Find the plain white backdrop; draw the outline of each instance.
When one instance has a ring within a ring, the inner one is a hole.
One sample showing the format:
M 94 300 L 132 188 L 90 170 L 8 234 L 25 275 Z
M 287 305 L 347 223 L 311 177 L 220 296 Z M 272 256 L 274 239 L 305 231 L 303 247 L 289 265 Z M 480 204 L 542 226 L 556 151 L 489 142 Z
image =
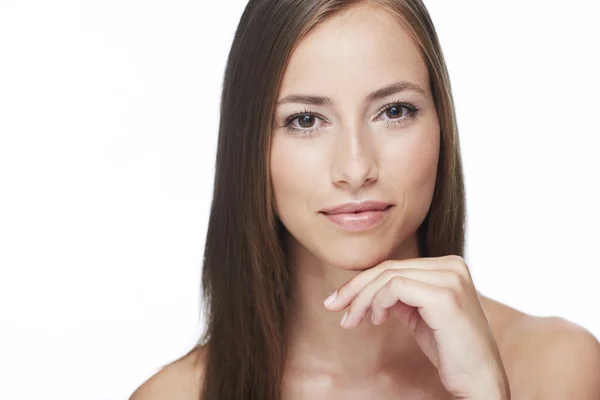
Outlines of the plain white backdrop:
M 200 269 L 213 183 L 221 84 L 228 51 L 246 0 L 207 1 L 75 0 L 0 0 L 0 399 L 126 399 L 143 381 L 192 347 L 204 326 L 200 312 Z M 555 1 L 507 0 L 501 2 L 468 0 L 426 0 L 446 57 L 457 109 L 466 182 L 468 219 L 466 258 L 478 288 L 486 295 L 531 314 L 561 316 L 600 336 L 599 234 L 600 216 L 600 127 L 600 79 L 598 5 L 590 0 Z

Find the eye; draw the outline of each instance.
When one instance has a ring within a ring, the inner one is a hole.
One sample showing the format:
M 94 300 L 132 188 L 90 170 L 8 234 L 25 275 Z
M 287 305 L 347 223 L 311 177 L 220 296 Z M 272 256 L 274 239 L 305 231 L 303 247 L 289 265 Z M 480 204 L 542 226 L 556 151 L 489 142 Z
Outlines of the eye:
M 421 110 L 413 105 L 408 103 L 395 102 L 386 104 L 377 117 L 384 115 L 389 119 L 384 120 L 385 124 L 389 126 L 405 126 L 411 122 L 417 115 Z
M 319 129 L 319 128 L 315 126 L 317 120 L 321 120 L 325 119 L 318 114 L 306 110 L 302 112 L 292 115 L 287 119 L 282 127 L 293 135 L 298 136 L 311 136 L 311 134 Z M 298 128 L 292 123 L 298 121 Z

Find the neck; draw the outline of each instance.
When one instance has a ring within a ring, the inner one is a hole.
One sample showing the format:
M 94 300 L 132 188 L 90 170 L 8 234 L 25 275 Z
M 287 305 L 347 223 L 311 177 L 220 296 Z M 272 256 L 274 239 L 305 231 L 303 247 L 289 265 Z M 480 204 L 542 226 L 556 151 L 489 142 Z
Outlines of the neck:
M 368 313 L 358 327 L 345 329 L 339 325 L 343 312 L 331 312 L 324 308 L 323 301 L 331 293 L 362 271 L 339 268 L 320 261 L 309 251 L 288 234 L 286 245 L 286 251 L 292 267 L 292 281 L 289 326 L 288 363 L 293 369 L 349 379 L 357 379 L 384 374 L 393 369 L 398 369 L 398 363 L 412 364 L 421 353 L 411 333 L 394 318 L 390 318 L 382 325 L 372 325 Z M 419 257 L 416 235 L 404 242 L 388 259 L 400 260 Z

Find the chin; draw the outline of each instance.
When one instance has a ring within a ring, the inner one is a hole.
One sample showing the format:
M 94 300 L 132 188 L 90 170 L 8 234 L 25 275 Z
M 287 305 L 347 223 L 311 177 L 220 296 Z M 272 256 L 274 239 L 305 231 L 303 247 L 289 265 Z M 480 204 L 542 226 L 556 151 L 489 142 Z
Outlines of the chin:
M 392 258 L 395 249 L 373 246 L 369 248 L 357 247 L 350 248 L 346 247 L 324 249 L 320 251 L 323 256 L 323 261 L 335 267 L 346 270 L 353 270 L 360 271 L 369 269 L 383 262 Z

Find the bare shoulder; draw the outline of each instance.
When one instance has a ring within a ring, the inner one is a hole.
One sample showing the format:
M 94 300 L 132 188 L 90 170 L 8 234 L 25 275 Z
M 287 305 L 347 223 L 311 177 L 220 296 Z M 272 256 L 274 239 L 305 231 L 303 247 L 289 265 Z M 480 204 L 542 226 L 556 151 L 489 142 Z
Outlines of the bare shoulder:
M 482 303 L 499 346 L 514 399 L 544 398 L 549 400 L 571 398 L 583 399 L 600 399 L 600 343 L 594 335 L 583 327 L 561 317 L 541 317 L 530 315 L 488 298 L 482 298 Z
M 522 366 L 528 369 L 523 371 L 536 395 L 548 400 L 565 398 L 590 399 L 600 399 L 600 342 L 592 333 L 580 326 L 563 318 L 557 317 L 545 317 L 533 319 L 519 328 L 522 338 L 519 348 L 522 353 Z
M 197 346 L 185 355 L 165 366 L 141 385 L 131 396 L 129 400 L 161 400 L 165 399 L 182 400 L 199 400 L 204 370 L 203 367 L 205 352 L 204 346 Z

